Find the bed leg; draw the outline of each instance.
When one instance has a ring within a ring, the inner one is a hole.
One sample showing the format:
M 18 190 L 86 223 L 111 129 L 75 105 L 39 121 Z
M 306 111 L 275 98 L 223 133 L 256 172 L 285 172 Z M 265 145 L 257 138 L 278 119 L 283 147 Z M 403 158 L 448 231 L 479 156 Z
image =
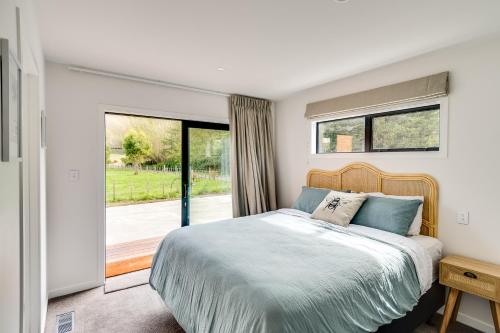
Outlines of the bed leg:
M 434 313 L 426 320 L 426 324 L 429 326 L 436 326 L 436 323 L 434 317 L 435 319 L 435 313 Z

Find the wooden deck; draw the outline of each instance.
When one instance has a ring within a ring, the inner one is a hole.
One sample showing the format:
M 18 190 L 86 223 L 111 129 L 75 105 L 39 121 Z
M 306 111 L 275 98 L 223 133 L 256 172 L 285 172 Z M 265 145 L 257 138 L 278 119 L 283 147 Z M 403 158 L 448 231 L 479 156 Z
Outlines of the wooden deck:
M 154 237 L 156 238 L 151 238 L 133 241 L 124 243 L 109 245 L 106 248 L 106 277 L 110 277 L 135 271 L 145 269 L 151 267 L 152 258 L 156 250 L 156 249 L 163 237 Z

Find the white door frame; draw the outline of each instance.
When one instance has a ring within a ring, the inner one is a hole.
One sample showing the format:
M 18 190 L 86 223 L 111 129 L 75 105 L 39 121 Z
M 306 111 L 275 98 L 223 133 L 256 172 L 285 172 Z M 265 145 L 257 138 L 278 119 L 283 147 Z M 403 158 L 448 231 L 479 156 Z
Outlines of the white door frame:
M 24 74 L 23 100 L 24 104 L 22 121 L 23 149 L 23 254 L 23 333 L 37 333 L 44 329 L 44 325 L 47 299 L 43 299 L 47 287 L 41 285 L 47 281 L 42 278 L 43 267 L 42 257 L 45 252 L 42 248 L 43 244 L 42 238 L 45 234 L 41 228 L 41 151 L 41 117 L 39 87 L 39 76 L 32 74 Z
M 224 123 L 229 123 L 228 118 L 205 116 L 161 110 L 122 106 L 106 104 L 99 104 L 97 109 L 98 115 L 97 131 L 98 135 L 97 142 L 99 148 L 96 152 L 96 160 L 100 171 L 96 177 L 98 192 L 96 196 L 97 200 L 98 221 L 97 236 L 98 242 L 97 275 L 97 281 L 98 285 L 105 285 L 105 270 L 106 260 L 105 256 L 106 250 L 106 214 L 105 195 L 106 191 L 105 174 L 105 137 L 106 133 L 105 122 L 105 113 L 118 113 L 126 115 L 135 116 L 155 117 L 168 119 L 201 121 L 205 122 Z

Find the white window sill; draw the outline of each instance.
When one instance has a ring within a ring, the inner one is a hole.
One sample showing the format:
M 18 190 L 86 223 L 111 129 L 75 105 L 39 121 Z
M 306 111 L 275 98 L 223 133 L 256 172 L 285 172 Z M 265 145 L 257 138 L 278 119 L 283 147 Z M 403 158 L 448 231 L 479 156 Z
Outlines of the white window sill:
M 332 153 L 314 154 L 310 154 L 310 159 L 351 159 L 369 160 L 378 159 L 444 159 L 448 157 L 445 151 L 411 151 L 409 152 L 373 152 L 365 153 L 367 152 L 355 153 Z

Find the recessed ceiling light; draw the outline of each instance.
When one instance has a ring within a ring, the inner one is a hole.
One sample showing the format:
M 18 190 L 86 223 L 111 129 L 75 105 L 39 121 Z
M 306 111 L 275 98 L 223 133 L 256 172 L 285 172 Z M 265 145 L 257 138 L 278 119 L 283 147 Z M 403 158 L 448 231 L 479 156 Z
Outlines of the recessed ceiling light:
M 341 3 L 346 3 L 350 0 L 334 0 L 334 2 Z
M 226 69 L 222 67 L 218 67 L 217 70 L 218 71 L 223 71 Z

